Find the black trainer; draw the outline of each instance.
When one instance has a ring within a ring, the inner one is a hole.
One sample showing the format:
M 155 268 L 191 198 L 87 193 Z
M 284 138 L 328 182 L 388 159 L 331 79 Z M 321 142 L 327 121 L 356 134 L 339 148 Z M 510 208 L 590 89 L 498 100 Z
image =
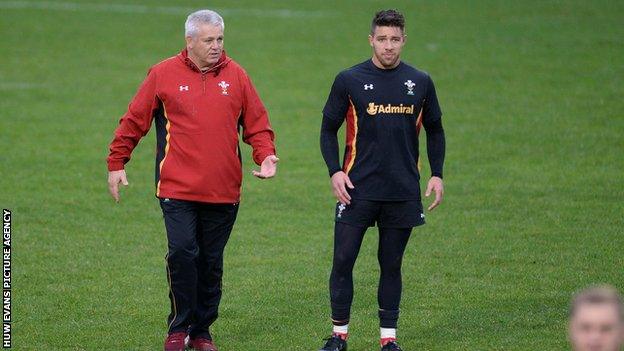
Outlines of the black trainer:
M 346 340 L 344 340 L 339 336 L 334 334 L 330 338 L 326 339 L 326 342 L 324 346 L 318 351 L 347 351 L 347 344 Z
M 391 341 L 383 346 L 381 349 L 381 351 L 402 351 L 402 350 L 396 342 L 397 341 Z

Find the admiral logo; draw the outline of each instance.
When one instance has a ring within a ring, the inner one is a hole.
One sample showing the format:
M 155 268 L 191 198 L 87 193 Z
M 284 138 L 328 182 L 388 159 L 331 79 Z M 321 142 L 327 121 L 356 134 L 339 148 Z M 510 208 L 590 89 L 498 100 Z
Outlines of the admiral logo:
M 385 104 L 387 105 L 376 104 L 372 102 L 368 104 L 367 113 L 372 116 L 382 113 L 387 114 L 414 114 L 414 104 L 408 106 L 402 105 L 404 104 L 397 105 Z

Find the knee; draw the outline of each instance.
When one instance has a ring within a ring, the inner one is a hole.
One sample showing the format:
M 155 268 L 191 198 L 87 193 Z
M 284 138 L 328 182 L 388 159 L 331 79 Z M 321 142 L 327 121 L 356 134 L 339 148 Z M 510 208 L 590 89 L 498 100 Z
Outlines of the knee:
M 387 257 L 380 256 L 379 259 L 381 274 L 384 275 L 396 276 L 401 274 L 402 258 L 401 256 L 397 256 Z
M 169 243 L 168 249 L 167 260 L 170 262 L 177 262 L 182 261 L 186 262 L 191 261 L 195 261 L 199 255 L 199 251 L 196 243 L 190 241 L 185 242 Z
M 353 268 L 355 261 L 357 257 L 355 255 L 347 253 L 341 253 L 339 252 L 334 255 L 333 266 L 333 270 L 338 273 L 343 274 L 347 274 L 351 272 Z

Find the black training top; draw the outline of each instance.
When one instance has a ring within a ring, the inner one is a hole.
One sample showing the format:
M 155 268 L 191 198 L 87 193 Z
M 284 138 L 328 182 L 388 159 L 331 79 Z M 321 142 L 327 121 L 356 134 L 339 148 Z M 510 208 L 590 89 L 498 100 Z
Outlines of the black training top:
M 429 159 L 433 176 L 442 177 L 445 143 L 441 120 L 441 113 L 433 82 L 429 75 L 402 62 L 394 69 L 379 69 L 370 59 L 341 72 L 337 75 L 323 111 L 323 124 L 321 130 L 321 150 L 331 176 L 342 169 L 347 174 L 356 189 L 349 190 L 351 197 L 357 199 L 387 201 L 420 200 L 418 135 L 421 125 L 425 126 Z M 347 121 L 346 144 L 342 168 L 339 166 L 337 132 L 345 119 Z

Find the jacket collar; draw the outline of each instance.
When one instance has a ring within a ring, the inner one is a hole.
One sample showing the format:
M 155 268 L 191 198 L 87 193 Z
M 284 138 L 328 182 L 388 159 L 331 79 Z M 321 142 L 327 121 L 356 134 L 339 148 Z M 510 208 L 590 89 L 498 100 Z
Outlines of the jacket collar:
M 211 67 L 207 70 L 201 71 L 197 66 L 188 56 L 188 52 L 185 47 L 177 56 L 179 59 L 191 69 L 197 72 L 202 73 L 206 73 L 213 72 L 216 77 L 219 73 L 231 60 L 226 54 L 225 50 L 223 50 L 222 54 L 217 63 Z

